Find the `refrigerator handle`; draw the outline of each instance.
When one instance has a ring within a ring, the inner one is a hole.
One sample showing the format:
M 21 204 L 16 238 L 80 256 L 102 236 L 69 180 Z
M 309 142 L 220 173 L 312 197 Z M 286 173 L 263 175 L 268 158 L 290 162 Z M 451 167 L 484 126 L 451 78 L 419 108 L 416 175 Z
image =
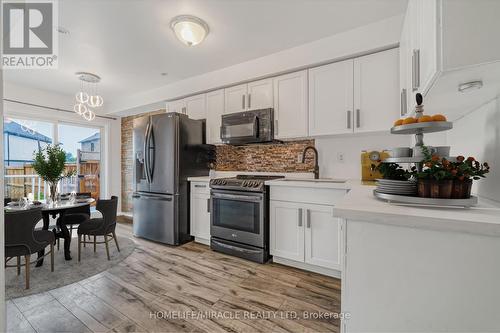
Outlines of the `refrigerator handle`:
M 146 130 L 144 136 L 144 167 L 147 183 L 151 183 L 149 171 L 149 135 L 150 123 L 148 123 L 146 127 Z
M 152 157 L 152 162 L 150 166 L 149 167 L 150 173 L 149 178 L 150 176 L 150 184 L 153 180 L 155 165 L 155 155 L 156 145 L 152 148 L 154 149 L 148 149 L 151 151 Z M 152 138 L 154 142 L 154 135 L 153 126 L 151 126 L 150 129 L 150 131 L 148 145 Z

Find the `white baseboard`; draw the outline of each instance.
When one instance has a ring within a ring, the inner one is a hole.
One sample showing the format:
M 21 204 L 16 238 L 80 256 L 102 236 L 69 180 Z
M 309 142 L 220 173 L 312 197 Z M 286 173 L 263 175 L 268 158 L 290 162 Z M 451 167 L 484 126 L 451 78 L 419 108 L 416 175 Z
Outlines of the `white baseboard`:
M 278 263 L 284 265 L 293 267 L 321 274 L 341 279 L 341 272 L 337 270 L 330 269 L 305 263 L 274 256 L 272 260 L 274 263 Z
M 210 241 L 211 240 L 202 238 L 196 237 L 195 237 L 194 241 L 198 243 L 199 243 L 210 246 Z

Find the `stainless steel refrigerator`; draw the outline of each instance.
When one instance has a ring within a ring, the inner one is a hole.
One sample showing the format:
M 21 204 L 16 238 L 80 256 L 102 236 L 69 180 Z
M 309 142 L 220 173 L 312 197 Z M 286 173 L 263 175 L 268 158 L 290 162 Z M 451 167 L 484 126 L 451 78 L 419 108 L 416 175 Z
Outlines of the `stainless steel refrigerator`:
M 166 113 L 157 115 L 143 117 L 134 119 L 133 128 L 133 152 L 134 156 L 133 177 L 134 181 L 133 204 L 133 231 L 136 236 L 171 245 L 178 245 L 190 240 L 189 229 L 189 185 L 187 180 L 188 176 L 199 176 L 208 175 L 209 171 L 207 151 L 203 141 L 204 133 L 204 126 L 203 121 L 190 119 L 185 115 L 177 113 Z

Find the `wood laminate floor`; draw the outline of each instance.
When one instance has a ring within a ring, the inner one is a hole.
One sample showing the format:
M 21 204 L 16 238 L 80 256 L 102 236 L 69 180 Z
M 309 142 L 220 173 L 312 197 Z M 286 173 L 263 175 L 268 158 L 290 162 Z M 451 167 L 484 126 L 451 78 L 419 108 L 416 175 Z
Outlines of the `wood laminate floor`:
M 276 264 L 262 265 L 211 251 L 209 247 L 191 242 L 179 247 L 171 247 L 137 239 L 138 247 L 127 259 L 111 269 L 77 283 L 43 293 L 7 301 L 7 327 L 9 332 L 232 332 L 338 332 L 340 320 L 331 317 L 340 312 L 340 280 Z M 132 237 L 131 226 L 120 224 L 117 229 L 118 234 Z

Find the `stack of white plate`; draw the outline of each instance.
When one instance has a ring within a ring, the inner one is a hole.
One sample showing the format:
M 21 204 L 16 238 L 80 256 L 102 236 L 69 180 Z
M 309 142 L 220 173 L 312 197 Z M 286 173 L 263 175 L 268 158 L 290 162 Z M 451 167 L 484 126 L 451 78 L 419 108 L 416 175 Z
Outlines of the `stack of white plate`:
M 417 182 L 413 181 L 389 180 L 391 179 L 377 179 L 377 191 L 381 193 L 391 194 L 398 195 L 404 195 L 413 196 L 417 194 Z

